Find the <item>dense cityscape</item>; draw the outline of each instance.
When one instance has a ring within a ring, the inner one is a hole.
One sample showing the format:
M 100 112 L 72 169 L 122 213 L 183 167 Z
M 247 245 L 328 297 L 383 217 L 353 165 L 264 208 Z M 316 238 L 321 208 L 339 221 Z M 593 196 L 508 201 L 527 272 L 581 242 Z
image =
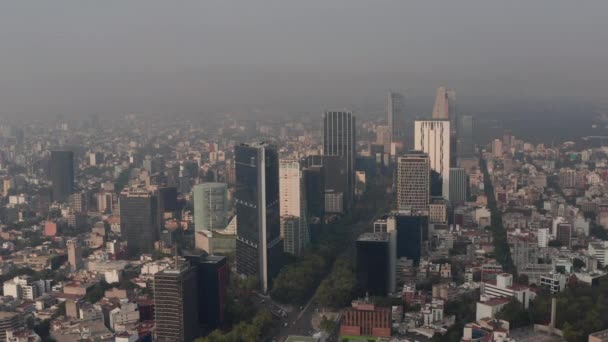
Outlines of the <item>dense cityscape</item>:
M 347 110 L 325 112 L 319 117 L 287 122 L 245 119 L 227 115 L 216 122 L 146 120 L 133 113 L 113 122 L 93 116 L 80 120 L 55 119 L 55 123 L 0 124 L 1 254 L 0 341 L 38 341 L 466 341 L 605 341 L 608 335 L 608 203 L 605 199 L 608 182 L 608 154 L 603 137 L 588 137 L 551 146 L 527 142 L 506 130 L 503 135 L 482 143 L 475 138 L 476 118 L 456 111 L 456 91 L 440 86 L 425 118 L 408 114 L 405 96 L 394 91 L 387 94 L 385 115 L 366 120 Z
M 466 0 L 448 1 L 343 0 L 55 1 L 0 1 L 0 342 L 608 342 L 608 67 L 608 1 L 582 2 L 567 0 L 509 1 Z

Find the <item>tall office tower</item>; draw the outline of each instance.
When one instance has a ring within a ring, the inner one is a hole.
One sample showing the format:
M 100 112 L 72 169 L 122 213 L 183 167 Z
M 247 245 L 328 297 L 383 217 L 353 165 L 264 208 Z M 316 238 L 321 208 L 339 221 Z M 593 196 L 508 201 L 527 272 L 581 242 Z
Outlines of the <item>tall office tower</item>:
M 421 259 L 423 246 L 423 241 L 428 240 L 428 216 L 422 215 L 410 215 L 398 213 L 393 213 L 387 220 L 387 232 L 397 231 L 397 236 L 396 249 L 397 259 L 404 257 L 413 261 L 417 265 Z
M 154 275 L 154 301 L 155 307 L 156 341 L 162 342 L 189 341 L 193 341 L 200 333 L 198 305 L 199 299 L 199 292 L 196 269 L 185 263 L 176 267 L 169 268 L 159 272 Z
M 157 195 L 146 190 L 140 189 L 125 189 L 119 196 L 121 237 L 127 242 L 127 254 L 131 257 L 138 257 L 143 253 L 151 253 L 154 249 L 154 243 L 159 240 L 163 209 Z
M 87 203 L 88 195 L 84 192 L 77 192 L 73 193 L 68 196 L 68 200 L 70 208 L 75 212 L 78 213 L 86 212 L 88 208 Z
M 311 165 L 303 168 L 303 176 L 306 189 L 306 206 L 309 216 L 321 220 L 324 215 L 324 191 L 325 187 L 324 174 L 324 166 L 320 165 Z
M 432 119 L 439 120 L 450 120 L 454 113 L 454 107 L 455 93 L 453 90 L 449 90 L 442 86 L 437 89 L 432 115 Z
M 284 247 L 284 251 L 296 255 L 300 255 L 304 248 L 309 242 L 310 238 L 307 215 L 306 204 L 306 189 L 300 168 L 300 164 L 297 160 L 289 159 L 281 159 L 279 162 L 279 183 L 281 226 L 281 235 L 283 239 Z M 290 228 L 288 232 L 285 228 Z
M 320 167 L 323 172 L 322 179 L 324 188 L 323 189 L 323 212 L 336 212 L 329 209 L 333 208 L 340 207 L 338 213 L 341 213 L 346 205 L 344 198 L 346 197 L 345 193 L 348 192 L 348 185 L 347 170 L 345 161 L 345 157 L 337 156 L 327 156 L 311 155 L 301 160 L 301 165 L 307 168 L 310 167 Z M 335 202 L 331 205 L 330 201 Z M 341 198 L 341 202 L 337 200 Z
M 57 202 L 66 202 L 73 191 L 74 187 L 74 155 L 72 151 L 58 150 L 56 151 L 51 151 L 51 175 L 53 196 L 53 200 Z
M 372 296 L 386 296 L 391 290 L 391 274 L 395 269 L 391 270 L 391 266 L 395 264 L 391 262 L 391 258 L 395 258 L 394 249 L 391 251 L 390 237 L 389 233 L 382 232 L 376 233 L 364 233 L 356 240 L 356 273 L 358 286 L 366 293 Z
M 354 197 L 355 171 L 356 141 L 356 130 L 355 117 L 351 112 L 343 111 L 329 111 L 324 113 L 323 146 L 324 155 L 329 156 L 339 156 L 343 157 L 346 164 L 346 190 L 344 194 L 346 208 L 350 208 L 350 206 Z
M 391 144 L 392 140 L 391 135 L 391 130 L 389 126 L 383 126 L 381 125 L 376 127 L 376 144 L 382 146 L 384 154 L 391 154 Z
M 205 252 L 191 252 L 184 255 L 186 259 L 196 270 L 198 281 L 198 290 L 199 300 L 198 304 L 199 318 L 199 324 L 206 331 L 210 331 L 218 328 L 224 323 L 227 291 L 229 282 L 230 269 L 226 256 L 217 256 L 211 255 L 207 256 Z
M 573 228 L 572 224 L 568 223 L 559 223 L 558 225 L 557 223 L 556 236 L 556 240 L 560 241 L 563 247 L 564 246 L 570 248 L 571 246 L 572 234 Z
M 173 186 L 163 186 L 158 188 L 158 195 L 160 200 L 163 205 L 164 212 L 173 212 L 179 210 L 180 208 L 177 197 L 178 197 L 177 188 Z
M 400 210 L 407 210 L 415 212 L 428 212 L 428 208 L 430 199 L 430 165 L 428 155 L 422 152 L 417 151 L 413 151 L 398 159 L 397 182 L 397 208 Z
M 492 155 L 497 158 L 498 158 L 502 157 L 503 153 L 503 149 L 502 140 L 498 139 L 494 139 L 494 140 L 492 143 Z
M 450 183 L 449 200 L 451 205 L 454 206 L 466 202 L 468 195 L 469 176 L 464 168 L 457 167 L 455 168 L 450 168 Z
M 228 214 L 227 184 L 223 183 L 202 183 L 195 186 L 193 191 L 194 195 L 194 218 L 196 231 L 209 230 L 220 230 L 225 228 L 227 224 Z
M 239 144 L 235 148 L 236 180 L 236 190 L 235 197 L 237 218 L 236 264 L 238 273 L 249 276 L 258 276 L 260 281 L 260 287 L 264 293 L 269 290 L 271 281 L 278 272 L 282 262 L 283 245 L 280 235 L 279 178 L 278 155 L 276 149 L 266 143 Z
M 450 157 L 450 122 L 445 120 L 431 120 L 427 121 L 415 121 L 415 149 L 427 153 L 429 157 L 431 169 L 439 174 L 442 179 L 442 197 L 449 200 L 449 179 Z
M 70 239 L 66 242 L 68 257 L 68 262 L 70 266 L 70 270 L 73 272 L 77 271 L 83 267 L 82 251 L 80 243 L 77 239 Z
M 404 97 L 402 94 L 394 92 L 390 92 L 388 98 L 387 112 L 388 116 L 388 123 L 391 135 L 390 136 L 391 143 L 392 142 L 400 143 L 403 148 L 405 146 L 406 134 L 406 122 Z M 390 151 L 385 150 L 385 153 L 390 153 Z
M 457 140 L 456 153 L 458 158 L 461 159 L 474 158 L 473 126 L 473 117 L 469 115 L 463 115 L 458 117 L 457 126 Z

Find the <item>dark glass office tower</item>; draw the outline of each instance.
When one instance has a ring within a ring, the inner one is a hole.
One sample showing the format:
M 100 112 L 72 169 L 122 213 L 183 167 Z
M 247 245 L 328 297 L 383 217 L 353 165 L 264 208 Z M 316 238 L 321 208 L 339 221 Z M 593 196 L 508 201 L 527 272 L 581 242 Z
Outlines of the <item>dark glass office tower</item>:
M 405 102 L 403 94 L 394 92 L 390 92 L 388 98 L 387 111 L 389 128 L 390 130 L 391 142 L 401 143 L 403 148 L 405 146 L 407 129 L 406 128 Z M 390 151 L 383 151 L 386 153 L 390 153 Z
M 280 232 L 279 191 L 278 154 L 275 148 L 266 143 L 239 144 L 235 148 L 236 187 L 235 198 L 237 217 L 237 233 L 236 256 L 237 272 L 244 275 L 259 277 L 262 291 L 267 292 L 270 288 L 270 283 L 281 267 L 283 247 Z
M 306 200 L 309 216 L 322 219 L 324 215 L 324 191 L 325 187 L 324 178 L 324 167 L 321 165 L 315 165 L 303 168 L 303 174 L 306 191 Z
M 450 185 L 449 200 L 452 206 L 458 205 L 463 203 L 467 201 L 468 196 L 468 192 L 469 178 L 464 168 L 460 168 L 450 168 Z
M 146 190 L 140 189 L 127 189 L 122 192 L 119 199 L 120 213 L 121 236 L 127 241 L 127 254 L 131 257 L 137 257 L 143 253 L 151 253 L 154 249 L 154 244 L 159 238 L 160 233 L 161 217 L 163 210 L 157 195 Z
M 354 195 L 355 160 L 356 152 L 356 130 L 355 117 L 351 112 L 343 111 L 329 111 L 324 113 L 323 122 L 323 148 L 325 156 L 340 156 L 345 158 L 346 168 L 346 174 L 347 188 L 344 194 L 345 202 L 345 208 L 350 208 Z
M 186 263 L 176 268 L 169 268 L 155 274 L 154 279 L 154 294 L 156 334 L 156 341 L 163 342 L 192 341 L 200 335 L 198 303 L 199 290 L 196 269 Z
M 457 135 L 456 150 L 457 158 L 461 159 L 466 158 L 474 158 L 473 126 L 473 117 L 469 115 L 462 115 L 458 117 L 457 126 Z
M 203 328 L 205 332 L 209 332 L 222 326 L 224 322 L 224 315 L 226 303 L 226 297 L 229 280 L 230 270 L 226 257 L 222 256 L 207 255 L 203 252 L 191 252 L 184 255 L 186 259 L 196 270 L 198 281 L 198 292 L 199 300 L 198 304 L 199 316 L 199 325 Z
M 359 289 L 371 296 L 387 296 L 389 288 L 389 265 L 391 265 L 390 257 L 389 238 L 389 234 L 385 232 L 380 232 L 376 233 L 365 233 L 359 237 L 356 243 L 356 272 Z
M 414 261 L 416 265 L 419 263 L 422 253 L 422 249 L 423 241 L 427 240 L 428 228 L 428 216 L 414 216 L 397 214 L 394 216 L 395 222 L 395 228 L 397 232 L 397 258 L 405 257 Z
M 305 168 L 318 167 L 323 172 L 322 177 L 322 184 L 323 198 L 325 193 L 342 194 L 344 201 L 343 207 L 347 208 L 347 204 L 348 183 L 346 158 L 342 156 L 311 155 L 301 159 L 301 165 Z M 325 213 L 325 201 L 324 197 L 322 201 L 323 209 L 323 213 Z
M 74 187 L 74 156 L 72 151 L 51 151 L 51 176 L 52 184 L 53 200 L 57 202 L 66 202 L 73 191 Z

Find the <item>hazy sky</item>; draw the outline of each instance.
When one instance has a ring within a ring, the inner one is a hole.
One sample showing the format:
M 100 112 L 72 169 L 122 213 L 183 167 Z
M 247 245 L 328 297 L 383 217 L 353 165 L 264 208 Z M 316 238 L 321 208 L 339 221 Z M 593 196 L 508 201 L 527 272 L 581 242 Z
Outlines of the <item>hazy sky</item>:
M 382 0 L 277 0 L 207 1 L 52 0 L 48 1 L 1 1 L 0 6 L 0 115 L 51 115 L 195 112 L 279 107 L 313 112 L 322 108 L 344 107 L 365 108 L 381 104 L 388 89 L 402 90 L 411 98 L 432 96 L 436 87 L 443 84 L 456 88 L 459 103 L 554 96 L 597 101 L 605 101 L 608 76 L 608 1 L 538 0 L 517 1 L 459 0 L 432 1 Z

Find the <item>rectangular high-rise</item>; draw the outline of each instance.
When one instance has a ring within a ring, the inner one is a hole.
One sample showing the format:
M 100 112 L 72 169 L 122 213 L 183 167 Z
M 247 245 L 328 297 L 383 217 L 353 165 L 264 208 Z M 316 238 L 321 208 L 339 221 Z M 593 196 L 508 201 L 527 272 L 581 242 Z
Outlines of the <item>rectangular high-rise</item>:
M 412 212 L 427 213 L 430 200 L 430 166 L 428 154 L 418 151 L 412 151 L 398 159 L 397 174 L 397 209 L 410 211 Z
M 50 168 L 51 175 L 53 199 L 56 202 L 66 202 L 73 191 L 74 187 L 74 155 L 72 151 L 60 150 L 51 151 L 51 170 Z
M 437 89 L 436 94 L 432 115 L 432 119 L 441 120 L 452 120 L 455 115 L 454 105 L 455 101 L 455 92 L 442 86 Z
M 449 180 L 450 158 L 450 122 L 446 120 L 426 120 L 415 122 L 415 149 L 427 153 L 429 157 L 431 169 L 439 174 L 442 180 L 442 197 L 447 200 L 449 197 Z
M 327 156 L 343 156 L 346 167 L 346 181 L 347 187 L 344 195 L 346 208 L 350 208 L 354 196 L 355 172 L 356 140 L 356 131 L 355 116 L 350 111 L 326 111 L 323 117 L 323 153 Z
M 413 261 L 417 265 L 421 259 L 423 246 L 423 241 L 428 240 L 428 216 L 422 215 L 412 215 L 399 213 L 395 213 L 387 218 L 387 231 L 397 231 L 396 253 L 398 258 L 404 257 Z
M 236 261 L 237 273 L 248 276 L 258 276 L 260 280 L 260 289 L 265 292 L 269 290 L 271 281 L 278 272 L 282 262 L 283 245 L 280 235 L 279 178 L 279 162 L 276 148 L 266 143 L 238 144 L 235 149 L 236 185 L 235 200 L 236 204 L 237 220 Z
M 356 242 L 356 273 L 358 286 L 367 293 L 372 296 L 385 296 L 391 291 L 391 272 L 390 267 L 392 264 L 390 259 L 396 257 L 391 255 L 390 240 L 389 233 L 381 232 L 375 233 L 365 233 L 360 236 Z
M 156 336 L 155 341 L 164 342 L 183 342 L 192 341 L 200 335 L 199 313 L 198 307 L 199 299 L 199 292 L 196 269 L 185 263 L 175 268 L 169 268 L 159 272 L 154 275 L 154 293 Z
M 194 218 L 196 231 L 209 230 L 221 230 L 226 227 L 228 219 L 228 212 L 227 183 L 219 183 L 209 182 L 196 185 L 193 190 L 194 204 Z
M 325 171 L 323 165 L 312 165 L 303 168 L 304 183 L 306 188 L 306 205 L 309 217 L 315 217 L 322 221 L 324 214 L 324 208 L 325 206 L 324 201 L 325 179 L 324 175 Z
M 456 154 L 459 159 L 463 159 L 474 158 L 473 126 L 473 117 L 469 115 L 462 115 L 458 117 L 457 124 L 457 139 Z
M 70 266 L 70 270 L 73 272 L 80 270 L 83 267 L 82 250 L 80 243 L 77 239 L 68 239 L 66 243 L 68 255 L 68 262 Z
M 279 163 L 279 183 L 281 226 L 281 235 L 283 239 L 285 253 L 286 252 L 296 255 L 300 255 L 304 248 L 308 243 L 310 239 L 307 215 L 306 204 L 306 196 L 304 182 L 300 168 L 300 164 L 297 160 L 289 159 L 281 159 Z
M 390 142 L 400 143 L 403 148 L 405 146 L 406 134 L 406 122 L 404 97 L 402 94 L 394 92 L 390 92 L 388 98 L 387 110 L 388 118 L 388 122 L 390 133 Z M 390 151 L 385 149 L 385 153 L 390 153 Z
M 468 193 L 469 178 L 467 173 L 464 168 L 454 167 L 450 169 L 450 183 L 449 200 L 452 206 L 464 203 L 467 199 Z
M 196 270 L 198 281 L 198 309 L 199 325 L 207 332 L 221 327 L 224 322 L 227 292 L 230 273 L 230 267 L 225 256 L 206 255 L 206 252 L 191 252 L 184 255 L 186 259 Z
M 138 257 L 143 253 L 151 253 L 154 249 L 154 243 L 159 239 L 160 233 L 162 212 L 164 211 L 156 194 L 143 189 L 125 189 L 119 196 L 121 237 L 127 242 L 127 254 L 131 257 Z

